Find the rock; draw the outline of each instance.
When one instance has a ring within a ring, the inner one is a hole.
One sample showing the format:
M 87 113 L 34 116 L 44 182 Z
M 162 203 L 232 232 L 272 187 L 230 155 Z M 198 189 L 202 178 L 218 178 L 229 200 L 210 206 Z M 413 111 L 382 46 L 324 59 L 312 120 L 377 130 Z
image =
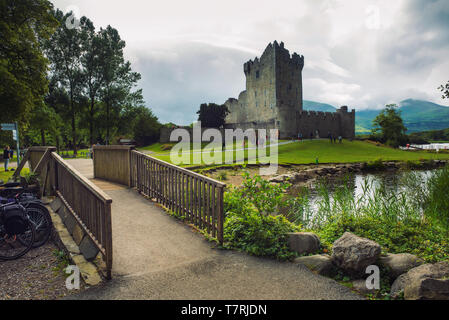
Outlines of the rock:
M 385 257 L 381 257 L 380 260 L 381 264 L 388 268 L 391 279 L 395 279 L 401 275 L 418 266 L 423 264 L 424 262 L 423 260 L 412 254 L 403 253 L 401 254 L 389 254 Z
M 80 227 L 78 223 L 76 223 L 73 230 L 72 236 L 74 240 L 77 245 L 81 245 L 80 244 L 84 237 L 84 232 L 81 227 Z
M 397 278 L 393 284 L 390 292 L 392 297 L 398 297 L 402 291 L 406 300 L 449 300 L 449 261 L 444 261 L 434 264 L 425 264 L 412 269 L 406 273 Z
M 317 252 L 320 248 L 321 244 L 319 238 L 316 234 L 312 233 L 288 233 L 288 241 L 289 247 L 291 251 L 296 252 L 301 255 L 306 254 L 312 254 Z
M 381 251 L 380 245 L 371 240 L 359 237 L 347 231 L 343 236 L 334 242 L 332 258 L 334 263 L 335 264 L 349 274 L 354 275 L 358 275 L 365 274 L 366 269 L 369 265 L 373 265 L 379 258 Z
M 91 261 L 95 259 L 99 251 L 99 250 L 89 237 L 90 236 L 85 236 L 81 242 L 79 246 L 79 249 L 86 260 Z
M 61 207 L 63 205 L 61 200 L 59 199 L 61 198 L 56 198 L 50 205 L 51 209 L 55 212 L 57 212 Z
M 328 255 L 323 254 L 323 255 L 306 256 L 297 258 L 294 262 L 300 264 L 304 265 L 312 271 L 320 275 L 325 276 L 331 277 L 335 275 L 337 271 L 334 265 L 333 265 L 331 257 Z
M 358 280 L 354 280 L 352 283 L 354 291 L 355 290 L 362 294 L 366 295 L 368 294 L 372 294 L 376 293 L 377 290 L 375 289 L 368 289 L 366 285 L 366 280 L 362 279 Z

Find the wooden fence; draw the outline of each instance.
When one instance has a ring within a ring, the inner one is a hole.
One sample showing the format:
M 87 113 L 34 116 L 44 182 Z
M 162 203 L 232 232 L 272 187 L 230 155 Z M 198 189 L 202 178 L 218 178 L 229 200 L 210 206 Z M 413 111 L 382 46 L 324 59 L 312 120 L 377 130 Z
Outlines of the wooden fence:
M 49 146 L 44 152 L 42 147 L 33 147 L 28 150 L 28 154 L 23 161 L 30 160 L 30 165 L 33 171 L 40 174 L 41 178 L 45 181 L 43 185 L 49 184 L 52 193 L 58 196 L 81 227 L 101 252 L 106 263 L 107 277 L 111 278 L 112 262 L 112 234 L 111 207 L 112 199 L 101 190 L 66 162 L 55 152 L 55 148 Z M 41 157 L 37 164 L 32 164 L 35 158 Z
M 138 191 L 144 195 L 154 199 L 178 215 L 185 217 L 186 221 L 191 223 L 202 230 L 206 230 L 212 237 L 216 237 L 221 244 L 223 241 L 223 225 L 224 221 L 223 202 L 223 196 L 226 185 L 218 181 L 152 157 L 136 151 L 132 150 L 130 159 L 131 169 L 130 173 L 131 179 L 131 187 L 136 187 Z
M 99 178 L 125 185 L 131 187 L 130 174 L 130 151 L 135 148 L 132 146 L 94 146 L 93 150 L 94 152 L 94 178 Z

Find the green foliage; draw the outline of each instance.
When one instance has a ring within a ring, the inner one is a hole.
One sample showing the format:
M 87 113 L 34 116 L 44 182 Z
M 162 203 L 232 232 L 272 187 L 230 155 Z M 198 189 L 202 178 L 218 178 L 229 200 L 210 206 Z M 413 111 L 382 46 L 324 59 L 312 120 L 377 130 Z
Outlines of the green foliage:
M 256 210 L 249 210 L 244 213 L 238 213 L 228 212 L 224 226 L 224 233 L 225 247 L 241 250 L 253 255 L 274 257 L 281 260 L 285 260 L 293 258 L 295 254 L 289 251 L 287 240 L 287 233 L 298 231 L 298 228 L 293 225 L 284 216 L 268 216 L 260 215 Z
M 276 213 L 278 209 L 286 206 L 285 197 L 285 192 L 291 185 L 286 183 L 273 185 L 258 175 L 251 177 L 248 171 L 244 170 L 242 174 L 243 180 L 242 184 L 240 188 L 232 188 L 231 191 L 225 194 L 225 212 L 230 211 L 239 212 L 246 207 L 252 207 L 261 215 L 268 215 Z
M 227 172 L 225 171 L 221 171 L 220 173 L 219 171 L 218 178 L 217 176 L 218 180 L 223 181 L 227 180 L 228 176 L 227 178 Z
M 428 195 L 425 204 L 425 210 L 428 216 L 434 219 L 434 221 L 442 226 L 446 231 L 446 236 L 449 236 L 449 170 L 449 166 L 447 166 L 441 170 L 437 171 L 430 179 L 428 183 Z
M 156 116 L 155 117 L 151 110 L 150 110 L 145 107 L 141 107 L 136 110 L 137 116 L 136 120 L 133 126 L 133 135 L 135 140 L 138 145 L 143 146 L 151 144 L 159 139 L 159 133 L 161 126 Z M 127 124 L 130 125 L 130 123 Z
M 387 144 L 388 146 L 395 147 L 406 144 L 408 140 L 406 134 L 407 128 L 405 127 L 400 113 L 397 109 L 397 105 L 393 104 L 390 104 L 374 119 L 373 124 L 374 128 L 372 132 L 373 132 L 373 138 L 378 139 L 383 143 Z
M 212 103 L 208 104 L 202 104 L 199 111 L 197 113 L 199 116 L 198 121 L 201 121 L 202 127 L 209 128 L 219 128 L 225 124 L 225 119 L 229 112 L 228 108 L 224 105 L 219 105 Z
M 23 125 L 28 125 L 29 116 L 36 103 L 42 100 L 47 88 L 48 82 L 46 77 L 48 61 L 43 55 L 41 47 L 41 41 L 49 37 L 56 27 L 58 22 L 51 15 L 52 4 L 45 0 L 1 0 L 0 5 L 0 33 L 1 37 L 0 54 L 0 123 L 18 121 Z
M 382 159 L 383 158 L 378 158 L 373 161 L 369 161 L 366 165 L 366 168 L 369 170 L 381 170 L 385 168 L 385 165 Z
M 399 183 L 400 191 L 393 192 L 384 184 L 374 184 L 368 180 L 363 183 L 361 193 L 355 197 L 352 190 L 347 183 L 337 184 L 333 183 L 333 188 L 324 181 L 320 182 L 317 191 L 317 207 L 312 214 L 308 215 L 309 219 L 302 219 L 302 223 L 305 228 L 312 230 L 319 235 L 324 246 L 331 248 L 333 242 L 339 238 L 347 231 L 378 242 L 385 252 L 396 253 L 409 253 L 417 255 L 429 262 L 434 262 L 449 259 L 449 238 L 444 230 L 444 226 L 438 221 L 447 221 L 447 213 L 441 214 L 438 219 L 431 219 L 429 203 L 437 203 L 443 211 L 447 204 L 447 200 L 434 200 L 430 194 L 434 191 L 427 191 L 432 182 L 426 183 L 423 177 L 413 173 L 405 175 Z M 430 181 L 435 181 L 436 188 L 447 194 L 449 190 L 447 183 L 447 173 L 437 173 Z M 441 196 L 441 193 L 436 193 L 435 197 Z M 437 210 L 431 212 L 442 212 Z
M 293 258 L 294 254 L 288 250 L 287 233 L 292 232 L 299 231 L 300 228 L 294 225 L 281 215 L 273 216 L 274 212 L 285 204 L 281 200 L 283 197 L 283 191 L 288 187 L 287 185 L 275 186 L 265 182 L 260 176 L 250 177 L 249 173 L 244 171 L 244 182 L 241 188 L 232 188 L 225 193 L 224 204 L 226 215 L 224 227 L 224 233 L 225 247 L 237 249 L 259 256 L 268 256 L 283 260 Z
M 438 130 L 429 131 L 413 133 L 409 135 L 410 141 L 411 143 L 416 144 L 426 144 L 433 141 L 449 141 L 449 127 L 448 129 Z

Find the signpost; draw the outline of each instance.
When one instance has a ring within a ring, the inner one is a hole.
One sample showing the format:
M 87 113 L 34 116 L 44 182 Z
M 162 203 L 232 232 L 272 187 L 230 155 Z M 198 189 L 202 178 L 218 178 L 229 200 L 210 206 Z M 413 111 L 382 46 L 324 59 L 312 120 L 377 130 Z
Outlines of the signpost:
M 17 142 L 17 161 L 18 167 L 20 164 L 20 148 L 19 129 L 17 121 L 16 123 L 10 124 L 1 124 L 1 130 L 6 131 L 12 131 L 13 135 L 13 140 Z

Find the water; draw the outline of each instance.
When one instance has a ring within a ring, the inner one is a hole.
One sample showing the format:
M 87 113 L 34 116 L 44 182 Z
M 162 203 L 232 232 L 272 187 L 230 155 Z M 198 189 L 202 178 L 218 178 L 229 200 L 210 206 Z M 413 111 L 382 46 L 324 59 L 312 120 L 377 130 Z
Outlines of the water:
M 374 196 L 376 189 L 382 188 L 389 194 L 405 193 L 409 196 L 420 197 L 419 191 L 420 187 L 424 187 L 427 181 L 436 169 L 432 170 L 393 171 L 387 171 L 372 173 L 353 174 L 332 178 L 325 180 L 325 184 L 329 193 L 330 202 L 332 203 L 335 190 L 344 185 L 349 188 L 355 199 L 367 199 Z M 309 189 L 309 204 L 311 211 L 317 211 L 319 207 L 319 201 L 323 201 L 319 191 L 319 182 L 315 181 Z M 294 197 L 301 191 L 302 187 L 297 184 L 290 189 L 289 194 Z
M 418 145 L 410 145 L 411 148 L 414 148 L 426 150 L 449 150 L 449 143 L 432 143 L 434 144 Z

